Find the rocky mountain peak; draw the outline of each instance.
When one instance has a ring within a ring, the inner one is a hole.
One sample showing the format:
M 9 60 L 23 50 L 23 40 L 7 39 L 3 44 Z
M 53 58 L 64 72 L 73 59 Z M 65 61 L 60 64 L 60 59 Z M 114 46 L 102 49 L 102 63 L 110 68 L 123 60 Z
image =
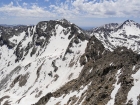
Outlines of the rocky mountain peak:
M 129 50 L 129 48 L 138 53 L 139 53 L 140 49 L 139 47 L 140 41 L 139 39 L 140 35 L 140 24 L 138 23 L 136 23 L 132 20 L 126 20 L 126 21 L 119 25 L 118 25 L 113 29 L 108 29 L 101 27 L 100 26 L 97 30 L 93 30 L 93 35 L 95 35 L 101 42 L 102 40 L 102 42 L 106 48 L 111 50 L 111 51 L 117 47 L 120 46 L 124 46 L 128 48 Z M 127 42 L 132 42 L 130 43 Z
M 105 24 L 103 27 L 106 29 L 113 29 L 117 28 L 119 24 L 117 23 L 112 23 L 108 24 Z
M 70 22 L 64 18 L 58 21 L 61 21 L 59 22 L 70 24 Z
M 127 19 L 129 20 L 124 21 L 123 25 L 124 24 L 134 24 L 136 22 L 132 20 Z
M 130 28 L 135 27 L 140 29 L 140 24 L 135 22 L 136 21 L 131 20 L 127 20 L 125 21 L 117 28 L 120 29 L 128 27 L 132 27 Z

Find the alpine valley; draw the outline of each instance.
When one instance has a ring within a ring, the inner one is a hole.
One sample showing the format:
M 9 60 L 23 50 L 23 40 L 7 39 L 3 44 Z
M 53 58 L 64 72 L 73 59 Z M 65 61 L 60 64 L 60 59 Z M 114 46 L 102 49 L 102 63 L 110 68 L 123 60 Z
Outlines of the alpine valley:
M 0 105 L 140 105 L 140 36 L 140 24 L 135 22 L 132 20 L 126 20 L 123 24 L 113 23 L 107 24 L 103 26 L 92 29 L 94 30 L 86 31 L 82 30 L 81 28 L 70 22 L 65 19 L 58 20 L 42 21 L 36 25 L 28 26 L 23 25 L 11 26 L 7 26 L 1 25 L 0 28 Z

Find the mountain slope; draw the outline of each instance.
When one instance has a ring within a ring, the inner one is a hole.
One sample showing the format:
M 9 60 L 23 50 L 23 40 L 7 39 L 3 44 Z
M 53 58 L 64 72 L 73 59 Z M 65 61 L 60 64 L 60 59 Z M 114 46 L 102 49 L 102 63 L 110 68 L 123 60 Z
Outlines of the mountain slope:
M 140 55 L 137 54 L 132 51 L 125 48 L 118 48 L 113 51 L 114 52 L 106 51 L 103 45 L 93 36 L 88 43 L 87 46 L 85 53 L 82 56 L 80 60 L 81 65 L 83 64 L 84 58 L 88 57 L 88 59 L 83 68 L 78 78 L 71 81 L 67 83 L 55 92 L 51 92 L 47 94 L 43 97 L 35 104 L 33 105 L 121 105 L 125 104 L 128 105 L 139 105 L 139 98 L 135 98 L 139 96 L 140 92 L 138 88 L 139 86 L 139 77 L 140 73 L 138 73 L 140 68 L 139 66 L 140 62 Z M 137 94 L 134 93 L 136 92 Z
M 0 38 L 0 83 L 0 104 L 3 105 L 125 105 L 140 105 L 140 92 L 139 88 L 140 84 L 140 60 L 139 49 L 135 49 L 135 47 L 139 42 L 139 25 L 133 21 L 128 20 L 121 24 L 110 24 L 99 27 L 93 30 L 92 38 L 90 37 L 77 26 L 64 19 L 60 20 L 43 21 L 34 26 L 20 26 L 8 27 L 0 26 L 1 33 Z M 132 30 L 134 31 L 128 31 L 128 29 Z M 130 36 L 134 36 L 131 39 Z M 133 40 L 136 43 L 132 43 Z M 131 45 L 130 47 L 127 45 Z
M 33 105 L 125 105 L 123 104 L 130 105 L 139 105 L 140 101 L 139 94 L 140 96 L 140 92 L 138 88 L 140 86 L 139 81 L 140 72 L 139 74 L 140 66 L 139 68 L 140 60 L 140 55 L 136 53 L 135 54 L 132 50 L 120 46 L 124 46 L 122 44 L 118 44 L 117 46 L 110 47 L 101 43 L 106 42 L 107 39 L 97 40 L 96 37 L 98 38 L 95 33 L 97 30 L 97 32 L 101 32 L 103 31 L 105 33 L 102 33 L 104 36 L 108 34 L 103 34 L 111 32 L 116 29 L 120 30 L 122 26 L 123 25 L 115 24 L 111 24 L 115 27 L 113 27 L 111 25 L 105 25 L 105 26 L 101 28 L 99 28 L 94 31 L 94 34 L 89 40 L 86 47 L 85 52 L 81 57 L 80 60 L 80 64 L 84 66 L 78 78 L 71 81 L 66 84 L 56 91 L 55 92 L 51 92 L 47 94 L 43 97 L 35 104 Z M 126 25 L 127 21 L 123 23 Z M 128 41 L 129 45 L 130 44 L 132 43 Z M 107 49 L 111 48 L 111 51 Z M 107 26 L 107 29 L 103 29 L 106 27 Z M 110 29 L 108 26 L 112 27 Z M 118 42 L 121 40 L 117 40 Z
M 1 45 L 0 50 L 1 54 L 0 71 L 1 72 L 0 79 L 1 77 L 0 84 L 0 95 L 2 100 L 0 104 L 8 103 L 12 105 L 20 104 L 21 105 L 30 105 L 34 103 L 42 96 L 46 94 L 51 91 L 54 91 L 67 82 L 78 77 L 79 73 L 83 67 L 79 63 L 79 57 L 83 54 L 87 43 L 86 39 L 86 35 L 75 25 L 71 24 L 67 21 L 63 19 L 59 21 L 53 21 L 39 22 L 36 26 L 26 27 L 26 29 L 22 30 L 23 32 L 18 31 L 20 34 L 17 35 L 13 33 L 14 34 L 9 33 L 5 39 L 7 43 L 5 43 L 3 37 L 5 37 L 5 34 L 1 33 Z M 5 30 L 9 30 L 9 28 L 5 28 Z M 18 28 L 14 30 L 21 30 Z

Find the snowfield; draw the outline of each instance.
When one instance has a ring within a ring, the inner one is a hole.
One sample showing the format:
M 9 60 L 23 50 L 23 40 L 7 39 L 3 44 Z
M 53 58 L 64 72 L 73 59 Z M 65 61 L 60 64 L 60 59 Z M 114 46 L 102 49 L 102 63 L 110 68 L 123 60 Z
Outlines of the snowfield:
M 70 35 L 70 31 L 65 35 L 63 31 L 67 31 L 67 28 L 65 28 L 58 24 L 55 25 L 55 30 L 56 34 L 51 36 L 51 37 L 47 46 L 43 48 L 39 47 L 41 46 L 36 46 L 36 52 L 31 58 L 30 53 L 31 53 L 33 48 L 29 49 L 27 56 L 23 56 L 23 59 L 18 62 L 15 63 L 16 56 L 14 54 L 16 47 L 10 50 L 5 45 L 1 47 L 0 46 L 1 59 L 0 66 L 1 72 L 0 70 L 1 76 L 0 74 L 1 82 L 0 87 L 1 91 L 0 92 L 0 96 L 9 96 L 9 98 L 8 102 L 13 105 L 30 105 L 35 103 L 43 96 L 50 92 L 54 92 L 62 86 L 69 81 L 78 77 L 83 67 L 84 66 L 80 66 L 79 60 L 81 55 L 84 53 L 87 43 L 87 41 L 80 41 L 80 39 L 78 44 L 73 43 L 73 47 L 70 49 L 74 52 L 72 53 L 66 53 L 68 47 L 70 42 L 73 40 L 74 36 L 69 40 L 68 37 Z M 28 44 L 32 43 L 33 37 L 34 37 L 34 33 L 36 33 L 36 26 L 35 26 L 31 28 L 29 26 L 28 31 L 28 35 L 26 35 L 26 32 L 22 32 L 20 35 L 16 36 L 15 35 L 11 38 L 9 40 L 17 45 L 21 43 L 20 47 L 18 48 L 26 50 L 25 49 Z M 25 82 L 25 85 L 19 87 L 20 81 Z M 45 31 L 47 27 L 46 25 L 41 27 L 42 30 Z M 55 67 L 51 63 L 54 62 L 57 69 L 58 70 L 54 71 Z M 7 99 L 4 99 L 1 103 L 1 105 L 5 103 Z M 46 38 L 42 36 L 40 39 L 44 39 Z M 64 58 L 65 56 L 65 60 L 63 60 Z

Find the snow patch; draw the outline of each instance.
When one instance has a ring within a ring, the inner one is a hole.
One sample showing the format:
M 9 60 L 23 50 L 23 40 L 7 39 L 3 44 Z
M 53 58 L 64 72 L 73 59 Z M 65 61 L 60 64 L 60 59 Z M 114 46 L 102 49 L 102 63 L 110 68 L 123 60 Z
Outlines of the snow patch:
M 140 69 L 134 74 L 132 74 L 132 76 L 134 80 L 134 85 L 129 92 L 127 98 L 127 102 L 126 103 L 130 100 L 134 101 L 133 102 L 132 101 L 133 105 L 137 105 L 138 99 L 137 98 L 140 94 Z
M 111 98 L 109 102 L 108 101 L 107 105 L 114 105 L 115 100 L 115 96 L 117 93 L 120 87 L 121 83 L 118 84 L 119 77 L 121 74 L 121 69 L 119 69 L 116 75 L 116 83 L 114 85 L 113 83 L 114 89 L 111 94 Z

